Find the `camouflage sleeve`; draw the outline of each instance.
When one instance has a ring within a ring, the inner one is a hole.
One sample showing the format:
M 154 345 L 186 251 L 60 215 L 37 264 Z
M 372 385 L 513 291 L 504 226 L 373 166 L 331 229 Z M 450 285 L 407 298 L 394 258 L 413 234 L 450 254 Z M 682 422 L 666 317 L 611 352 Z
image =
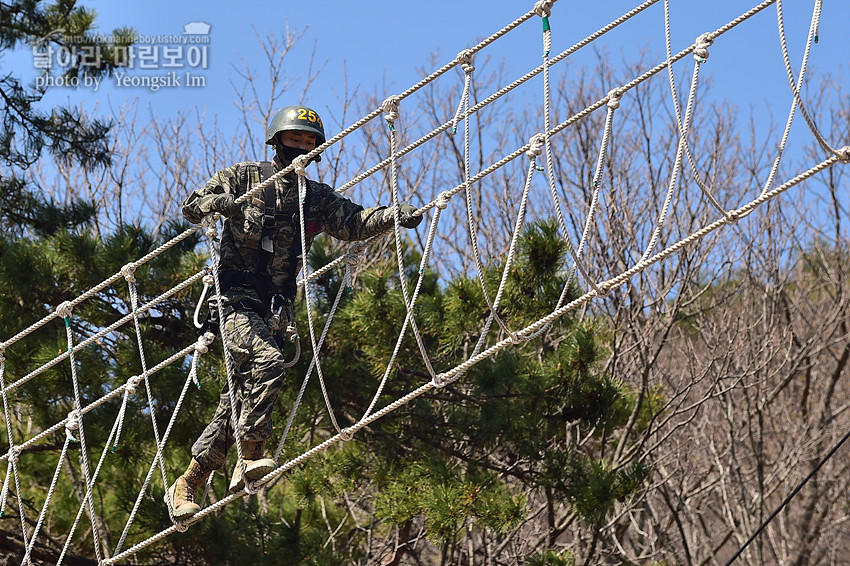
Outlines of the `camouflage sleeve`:
M 213 212 L 220 212 L 226 216 L 230 215 L 234 197 L 239 197 L 239 187 L 240 163 L 219 171 L 201 188 L 191 193 L 182 205 L 183 216 L 189 222 L 197 224 L 207 215 Z
M 342 196 L 326 184 L 317 184 L 315 188 L 316 195 L 320 200 L 324 223 L 324 230 L 330 235 L 341 240 L 348 241 L 363 240 L 387 230 L 393 225 L 392 209 L 384 206 L 365 208 Z

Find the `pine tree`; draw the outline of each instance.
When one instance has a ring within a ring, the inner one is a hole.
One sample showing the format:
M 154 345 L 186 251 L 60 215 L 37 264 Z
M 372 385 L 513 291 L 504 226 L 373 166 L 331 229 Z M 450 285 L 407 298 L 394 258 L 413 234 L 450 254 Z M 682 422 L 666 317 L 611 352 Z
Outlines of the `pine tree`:
M 120 270 L 132 258 L 142 257 L 163 243 L 140 228 L 127 227 L 101 241 L 83 229 L 62 230 L 50 236 L 16 238 L 13 245 L 0 245 L 0 284 L 6 290 L 0 298 L 0 326 L 21 329 L 48 315 L 53 307 L 88 290 Z M 119 443 L 115 443 L 100 472 L 95 500 L 96 508 L 103 512 L 105 533 L 116 542 L 155 452 L 146 387 L 142 384 L 129 400 Z M 75 406 L 70 363 L 65 360 L 9 392 L 11 432 L 3 426 L 1 443 L 8 447 L 9 434 L 17 445 L 65 418 Z M 134 325 L 129 324 L 103 336 L 97 344 L 77 351 L 76 362 L 82 407 L 88 405 L 143 372 Z M 175 345 L 190 344 L 197 338 L 191 322 L 192 298 L 185 291 L 157 305 L 155 309 L 141 316 L 142 340 L 149 369 L 175 351 Z M 4 516 L 14 518 L 24 503 L 24 512 L 32 519 L 41 508 L 66 435 L 63 428 L 20 453 L 21 493 L 11 492 Z M 173 253 L 160 255 L 135 271 L 140 304 L 145 304 L 202 268 L 203 258 L 193 252 L 197 239 L 188 238 L 176 246 Z M 67 348 L 65 324 L 59 318 L 5 349 L 5 385 L 52 360 Z M 74 309 L 67 323 L 78 344 L 133 311 L 127 286 L 114 285 L 94 295 Z M 156 373 L 150 380 L 159 431 L 164 431 L 188 372 L 188 359 Z M 92 472 L 117 416 L 121 399 L 83 416 Z M 64 540 L 79 506 L 79 500 L 58 497 L 51 508 L 48 536 L 39 539 Z M 79 443 L 73 443 L 67 460 L 72 473 L 61 475 L 57 493 L 84 493 Z M 180 412 L 188 419 L 204 418 L 212 399 L 196 395 L 189 397 Z M 92 538 L 78 533 L 72 550 L 81 556 L 92 552 Z M 2 530 L 6 541 L 18 541 L 20 525 L 10 521 Z M 172 436 L 175 445 L 190 445 L 192 433 L 180 428 Z M 185 228 L 175 224 L 160 237 L 168 240 Z M 59 548 L 42 547 L 44 556 L 58 557 Z M 151 513 L 150 495 L 141 513 Z M 144 516 L 138 524 L 151 526 Z M 154 514 L 161 514 L 157 504 Z
M 473 366 L 463 378 L 401 407 L 323 458 L 292 473 L 286 489 L 308 509 L 315 498 L 347 493 L 350 501 L 371 490 L 370 512 L 381 524 L 398 529 L 402 541 L 422 525 L 444 561 L 457 562 L 466 549 L 461 543 L 468 529 L 499 537 L 523 524 L 528 499 L 548 499 L 553 507 L 567 501 L 588 530 L 598 529 L 615 504 L 638 492 L 650 471 L 639 463 L 625 469 L 609 469 L 604 458 L 612 431 L 623 426 L 634 401 L 625 387 L 612 376 L 598 372 L 597 363 L 604 350 L 591 322 L 563 317 L 536 338 Z M 322 371 L 341 426 L 346 426 L 365 411 L 395 345 L 405 313 L 395 260 L 390 258 L 358 276 L 358 291 L 346 295 L 335 318 L 333 335 L 322 352 Z M 455 366 L 470 354 L 489 313 L 477 278 L 463 278 L 441 284 L 437 273 L 426 272 L 416 309 L 419 328 L 437 371 Z M 553 223 L 543 222 L 530 226 L 522 236 L 518 257 L 509 276 L 499 316 L 516 330 L 548 313 L 564 288 L 566 248 Z M 377 407 L 388 404 L 430 379 L 409 329 Z M 302 435 L 321 418 L 325 405 L 316 391 L 299 421 Z M 569 563 L 554 545 L 567 526 L 553 528 L 540 563 Z M 329 304 L 341 281 L 329 276 L 322 284 L 317 302 Z M 492 265 L 484 276 L 493 297 L 504 265 Z M 567 436 L 571 425 L 596 439 L 579 447 Z M 366 545 L 354 529 L 348 542 L 348 548 Z M 416 253 L 406 250 L 407 265 L 418 265 Z M 492 329 L 488 344 L 505 335 Z M 396 559 L 413 550 L 402 545 Z M 421 560 L 428 554 L 420 547 L 415 551 Z M 332 460 L 342 467 L 327 467 Z
M 84 202 L 74 202 L 64 207 L 41 197 L 36 187 L 31 186 L 23 172 L 41 158 L 46 150 L 51 159 L 90 167 L 107 166 L 110 162 L 108 139 L 109 123 L 84 116 L 79 109 L 60 106 L 46 111 L 38 107 L 48 88 L 23 83 L 21 77 L 5 72 L 0 79 L 0 114 L 3 124 L 3 132 L 0 136 L 0 163 L 4 166 L 0 176 L 0 231 L 19 233 L 28 228 L 45 234 L 84 222 L 93 214 L 92 206 Z M 0 50 L 30 47 L 34 53 L 41 52 L 49 45 L 52 49 L 66 49 L 74 55 L 70 66 L 60 70 L 59 75 L 65 80 L 109 73 L 122 61 L 113 54 L 130 44 L 134 35 L 132 28 L 115 29 L 112 36 L 118 39 L 114 44 L 96 43 L 92 35 L 96 13 L 89 9 L 77 6 L 76 0 L 57 0 L 50 2 L 35 0 L 15 0 L 0 3 Z M 57 70 L 46 68 L 41 71 L 44 76 L 57 77 Z M 78 55 L 89 52 L 98 54 L 96 58 Z

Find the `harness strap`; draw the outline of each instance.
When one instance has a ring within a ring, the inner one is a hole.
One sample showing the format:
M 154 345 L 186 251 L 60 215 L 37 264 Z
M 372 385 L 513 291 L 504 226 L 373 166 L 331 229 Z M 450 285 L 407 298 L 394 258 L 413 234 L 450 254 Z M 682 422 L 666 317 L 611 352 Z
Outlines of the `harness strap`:
M 269 308 L 264 304 L 259 304 L 254 301 L 248 301 L 242 300 L 228 305 L 222 308 L 222 315 L 225 318 L 235 311 L 240 310 L 252 311 L 264 316 L 269 314 Z M 215 336 L 219 335 L 221 320 L 219 320 L 219 315 L 218 310 L 211 307 L 200 329 L 200 333 L 212 332 Z
M 263 227 L 261 241 L 261 248 L 266 252 L 270 254 L 274 254 L 274 234 L 276 207 L 276 196 L 275 183 L 271 183 L 264 188 L 263 193 L 264 204 L 265 202 L 263 221 Z M 261 182 L 270 177 L 273 173 L 273 168 L 271 162 L 260 162 L 259 173 Z

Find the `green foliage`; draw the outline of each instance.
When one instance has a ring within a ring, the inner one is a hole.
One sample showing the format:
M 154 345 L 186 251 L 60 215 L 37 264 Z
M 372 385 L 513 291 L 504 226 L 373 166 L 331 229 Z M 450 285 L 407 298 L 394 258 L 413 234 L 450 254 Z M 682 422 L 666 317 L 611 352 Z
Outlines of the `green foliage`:
M 400 528 L 419 518 L 425 520 L 428 536 L 439 545 L 451 545 L 467 528 L 484 529 L 495 533 L 508 531 L 524 519 L 527 489 L 550 489 L 554 499 L 568 501 L 586 524 L 596 529 L 615 503 L 637 493 L 649 472 L 639 464 L 627 469 L 610 469 L 602 458 L 610 430 L 624 425 L 636 400 L 619 380 L 596 369 L 602 352 L 593 324 L 563 317 L 532 340 L 473 365 L 459 381 L 397 409 L 370 428 L 369 455 L 361 474 L 379 487 L 375 504 L 376 518 Z M 363 414 L 392 354 L 396 356 L 378 406 L 389 403 L 430 379 L 410 327 L 396 350 L 396 344 L 406 313 L 393 257 L 359 275 L 357 292 L 342 301 L 333 332 L 323 352 L 323 371 L 333 399 L 344 399 L 346 414 Z M 489 313 L 478 278 L 460 278 L 442 285 L 433 284 L 438 275 L 426 271 L 426 282 L 416 304 L 417 328 L 437 372 L 453 367 L 471 355 Z M 566 244 L 558 238 L 554 221 L 531 224 L 519 240 L 518 255 L 504 285 L 500 317 L 515 330 L 548 314 L 559 299 L 568 301 L 576 296 L 574 288 L 562 295 L 566 281 Z M 588 433 L 595 431 L 598 441 L 576 452 L 566 435 L 568 422 Z M 491 300 L 496 294 L 505 265 L 491 265 L 484 274 Z M 490 344 L 504 337 L 494 324 L 484 342 Z M 656 407 L 644 401 L 647 416 Z M 406 263 L 413 266 L 419 258 L 407 257 Z
M 602 460 L 595 460 L 586 454 L 563 452 L 555 454 L 547 463 L 547 468 L 543 473 L 544 480 L 556 491 L 565 495 L 573 505 L 575 512 L 588 524 L 598 528 L 602 525 L 606 516 L 613 508 L 615 502 L 624 500 L 631 495 L 637 492 L 649 477 L 651 470 L 639 461 L 624 469 L 612 469 Z
M 138 228 L 126 227 L 102 240 L 85 231 L 62 230 L 50 236 L 0 237 L 0 323 L 4 329 L 24 329 L 49 314 L 56 306 L 83 293 L 119 271 L 132 258 L 142 257 L 164 241 Z M 95 504 L 101 510 L 108 529 L 120 534 L 155 452 L 145 385 L 141 385 L 134 396 L 129 396 L 120 439 L 107 445 L 121 402 L 121 398 L 83 416 L 91 471 L 103 451 L 108 451 L 100 472 Z M 135 329 L 132 323 L 102 335 L 95 344 L 75 352 L 74 361 L 81 403 L 84 407 L 143 371 Z M 15 407 L 12 431 L 2 430 L 3 440 L 10 434 L 18 444 L 65 418 L 75 405 L 71 360 L 64 360 L 14 390 L 9 402 Z M 175 351 L 175 345 L 192 343 L 196 337 L 190 322 L 191 297 L 184 291 L 158 304 L 157 308 L 140 314 L 141 337 L 149 369 Z M 65 321 L 59 318 L 6 348 L 5 377 L 7 384 L 48 363 L 68 349 Z M 76 345 L 133 312 L 127 284 L 122 280 L 96 293 L 73 310 L 67 322 Z M 176 246 L 173 254 L 162 254 L 135 271 L 140 306 L 164 292 L 203 267 L 191 251 L 198 242 L 190 237 Z M 21 454 L 21 496 L 32 518 L 42 506 L 65 436 L 63 428 Z M 188 360 L 183 360 L 151 376 L 149 386 L 156 397 L 157 427 L 163 432 L 188 374 Z M 69 532 L 80 503 L 65 496 L 53 498 L 49 526 L 60 534 Z M 135 532 L 162 528 L 161 503 L 145 500 Z M 206 412 L 210 400 L 190 395 L 182 410 L 187 419 L 198 419 L 198 411 Z M 80 442 L 73 442 L 68 457 L 77 479 L 81 482 Z M 92 552 L 91 534 L 79 533 L 71 550 Z M 69 494 L 76 492 L 69 475 L 62 474 L 56 493 Z M 171 436 L 176 443 L 191 443 L 193 432 L 177 427 Z M 183 230 L 179 225 L 165 229 L 162 238 L 169 239 Z
M 376 516 L 392 524 L 401 525 L 419 515 L 425 515 L 428 520 L 428 534 L 432 539 L 439 541 L 450 538 L 465 524 L 471 524 L 501 532 L 505 532 L 518 524 L 524 515 L 525 499 L 521 494 L 513 494 L 493 473 L 472 468 L 462 475 L 448 468 L 445 461 L 429 462 L 414 461 L 410 462 L 398 462 L 376 500 Z
M 567 551 L 559 552 L 547 550 L 541 552 L 538 554 L 529 558 L 528 562 L 528 566 L 575 566 L 575 562 L 572 554 Z
M 348 511 L 353 500 L 369 512 L 377 535 L 422 523 L 433 546 L 453 555 L 464 550 L 456 543 L 471 531 L 499 537 L 523 525 L 530 498 L 549 497 L 554 503 L 568 502 L 586 527 L 597 529 L 617 502 L 638 494 L 650 471 L 641 464 L 615 470 L 604 460 L 612 430 L 625 425 L 638 399 L 615 378 L 598 370 L 603 351 L 592 323 L 563 318 L 532 339 L 475 364 L 456 382 L 411 401 L 354 436 L 293 468 L 261 496 L 230 505 L 189 529 L 137 554 L 139 563 L 231 564 L 258 563 L 336 565 L 360 561 L 368 544 L 361 520 Z M 376 407 L 388 404 L 430 380 L 410 326 L 396 349 L 405 316 L 401 284 L 414 288 L 416 269 L 408 269 L 404 284 L 399 278 L 393 256 L 360 273 L 355 291 L 345 289 L 320 359 L 328 396 L 341 426 L 350 425 L 369 408 L 391 355 L 396 354 Z M 6 328 L 22 328 L 47 314 L 60 302 L 88 290 L 162 242 L 139 228 L 124 227 L 100 240 L 81 229 L 0 239 L 0 282 L 11 290 L 0 297 L 0 321 Z M 471 356 L 487 317 L 487 306 L 476 278 L 441 282 L 438 274 L 427 270 L 416 307 L 417 328 L 437 372 L 451 368 Z M 566 285 L 565 250 L 550 222 L 529 226 L 519 243 L 519 254 L 505 284 L 500 317 L 516 330 L 549 312 Z M 133 508 L 155 452 L 144 386 L 129 400 L 121 439 L 100 470 L 96 502 L 114 542 Z M 87 404 L 142 371 L 134 326 L 127 325 L 76 355 L 83 401 Z M 169 441 L 164 462 L 171 481 L 186 465 L 191 444 L 214 412 L 225 373 L 219 344 L 203 359 L 200 390 L 190 386 Z M 15 392 L 21 413 L 12 435 L 25 437 L 25 422 L 36 431 L 63 418 L 73 406 L 69 363 L 59 363 Z M 190 320 L 197 294 L 196 289 L 183 291 L 140 317 L 148 368 L 197 338 Z M 142 303 L 202 268 L 204 262 L 191 239 L 135 271 Z M 323 394 L 314 382 L 308 387 L 283 450 L 281 462 L 295 457 L 332 435 Z M 128 288 L 120 282 L 97 293 L 74 310 L 70 322 L 74 337 L 90 336 L 131 311 Z M 51 360 L 67 348 L 64 326 L 58 321 L 7 352 L 7 375 L 18 375 Z M 63 437 L 57 433 L 35 452 L 21 455 L 29 474 L 22 496 L 35 509 L 41 506 Z M 183 360 L 151 378 L 158 429 L 164 431 L 186 379 L 189 360 Z M 156 470 L 152 485 L 142 499 L 127 540 L 141 540 L 170 526 Z M 278 405 L 277 426 L 268 447 L 274 447 L 311 360 L 303 302 L 297 314 L 304 352 L 287 377 Z M 119 410 L 117 402 L 85 415 L 85 430 L 90 452 L 99 456 Z M 312 300 L 320 308 L 331 306 L 342 283 L 342 272 L 328 272 L 313 289 Z M 58 498 L 50 514 L 50 529 L 67 533 L 79 507 L 74 498 Z M 642 399 L 637 426 L 642 428 L 661 406 L 660 391 Z M 532 564 L 572 564 L 571 554 L 546 550 L 528 559 Z M 332 255 L 329 241 L 319 239 L 310 255 L 315 265 Z M 504 266 L 492 265 L 483 276 L 494 297 Z M 212 482 L 216 500 L 224 496 L 229 474 L 219 471 Z M 92 551 L 89 531 L 73 543 L 80 554 Z M 576 448 L 567 432 L 575 427 L 591 439 Z M 488 345 L 505 337 L 495 324 L 482 341 Z M 419 257 L 405 246 L 405 265 L 417 266 Z M 72 482 L 64 475 L 57 490 L 72 493 Z M 171 226 L 164 238 L 181 231 L 183 226 Z M 77 469 L 78 444 L 71 455 Z M 236 464 L 232 453 L 226 472 Z

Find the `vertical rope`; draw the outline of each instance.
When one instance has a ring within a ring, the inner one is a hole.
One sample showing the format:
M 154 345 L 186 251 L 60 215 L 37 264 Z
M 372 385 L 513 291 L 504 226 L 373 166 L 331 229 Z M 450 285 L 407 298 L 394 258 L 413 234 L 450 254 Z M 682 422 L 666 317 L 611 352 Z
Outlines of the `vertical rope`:
M 57 309 L 57 313 L 64 321 L 68 347 L 74 397 L 74 409 L 79 415 L 79 437 L 81 449 L 80 459 L 84 480 L 87 488 L 82 506 L 87 506 L 91 522 L 96 556 L 98 561 L 102 561 L 102 554 L 100 546 L 100 534 L 98 529 L 92 495 L 92 486 L 89 467 L 88 455 L 83 418 L 80 412 L 82 405 L 77 368 L 73 347 L 74 343 L 73 334 L 71 327 L 71 310 L 70 303 L 66 302 Z M 66 547 L 72 536 L 69 535 Z
M 666 218 L 678 180 L 683 160 L 684 150 L 687 140 L 698 83 L 700 65 L 704 58 L 697 57 L 695 63 L 685 115 L 679 137 L 675 158 L 663 204 L 648 244 L 639 262 L 645 261 L 651 256 L 659 238 L 663 227 L 666 222 Z M 675 79 L 672 66 L 672 52 L 667 41 L 668 73 L 671 89 L 675 90 Z M 664 0 L 665 12 L 665 33 L 669 37 L 670 22 L 669 11 L 669 0 Z
M 446 208 L 448 201 L 445 197 L 436 207 L 433 215 L 418 271 L 419 275 L 411 303 L 414 305 L 419 294 L 433 245 L 442 210 Z M 398 354 L 408 326 L 413 320 L 412 310 L 408 309 L 391 356 L 378 387 L 371 401 L 364 414 L 358 422 L 362 422 L 370 416 L 388 380 Z M 432 381 L 437 382 L 439 378 L 426 358 Z
M 817 29 L 821 11 L 821 0 L 815 0 L 813 15 L 811 21 L 798 80 L 795 82 L 788 52 L 784 27 L 784 21 L 782 9 L 782 0 L 776 0 L 777 18 L 778 28 L 784 65 L 788 76 L 793 98 L 788 117 L 772 168 L 771 168 L 767 182 L 762 190 L 762 194 L 771 189 L 787 144 L 796 110 L 799 105 L 810 128 L 820 145 L 828 152 L 834 155 L 838 155 L 837 151 L 830 146 L 823 137 L 814 123 L 805 111 L 800 94 L 804 80 L 811 48 Z
M 396 157 L 397 153 L 395 120 L 398 114 L 398 103 L 391 98 L 384 102 L 387 109 L 386 120 L 389 126 L 391 169 L 391 193 L 393 216 L 393 231 L 395 242 L 397 263 L 399 271 L 399 281 L 406 312 L 405 320 L 409 322 L 426 368 L 433 379 L 436 375 L 434 371 L 413 313 L 417 292 L 412 301 L 409 294 L 402 250 L 400 206 L 398 183 L 398 161 Z M 420 267 L 418 291 L 424 271 L 424 267 Z
M 18 499 L 18 506 L 22 532 L 22 539 L 25 546 L 28 544 L 28 534 L 26 524 L 26 515 L 24 507 L 21 503 L 21 493 L 20 482 L 18 472 L 18 449 L 15 445 L 11 422 L 9 405 L 5 387 L 5 368 L 6 364 L 5 349 L 5 344 L 0 344 L 0 388 L 2 388 L 2 397 L 4 417 L 9 441 L 9 462 L 0 500 L 0 517 L 4 512 L 9 490 L 9 479 L 10 475 L 14 478 L 16 494 Z
M 518 212 L 509 247 L 505 264 L 498 289 L 494 299 L 494 312 L 499 306 L 516 253 L 519 240 L 524 224 L 532 178 L 537 167 L 535 159 L 541 152 L 541 148 L 543 141 L 541 134 L 536 134 L 532 138 L 531 148 L 526 152 L 530 159 Z M 506 333 L 513 343 L 517 343 L 518 336 L 512 331 Z
M 319 351 L 315 333 L 312 309 L 312 296 L 310 290 L 309 265 L 306 241 L 306 212 L 304 206 L 307 194 L 306 167 L 304 156 L 299 156 L 293 162 L 298 178 L 298 197 L 300 232 L 302 256 L 302 264 L 305 304 L 308 322 L 308 327 L 312 350 L 311 366 L 315 366 L 323 397 L 325 401 L 331 423 L 335 430 L 341 435 L 346 436 L 337 421 L 326 387 L 319 357 Z
M 478 242 L 477 221 L 475 217 L 472 196 L 472 185 L 470 174 L 471 169 L 470 162 L 470 115 L 469 98 L 467 97 L 461 103 L 465 105 L 463 110 L 464 120 L 463 172 L 463 191 L 464 189 L 469 238 L 477 277 L 483 293 L 483 297 L 492 317 L 507 335 L 511 332 L 497 312 L 489 293 L 484 275 L 485 271 L 481 257 Z M 470 76 L 471 70 L 467 74 L 468 79 Z
M 592 189 L 591 199 L 580 240 L 577 249 L 568 248 L 574 261 L 554 310 L 561 308 L 565 300 L 571 284 L 575 280 L 577 271 L 581 273 L 585 281 L 598 297 L 606 296 L 607 291 L 598 286 L 595 280 L 591 278 L 583 262 L 584 249 L 590 236 L 590 230 L 594 223 L 596 212 L 599 205 L 602 185 L 602 171 L 608 155 L 608 149 L 612 135 L 614 113 L 620 106 L 621 91 L 615 88 L 608 93 L 606 118 L 596 166 L 591 183 Z M 535 337 L 546 330 L 549 326 L 544 326 L 529 338 Z
M 91 478 L 91 482 L 88 490 L 89 494 L 93 488 L 101 470 L 104 462 L 109 452 L 109 447 L 118 430 L 120 422 L 116 419 L 109 434 L 100 457 Z M 64 556 L 70 546 L 73 534 L 77 526 L 82 514 L 83 506 L 81 506 L 78 512 L 72 527 L 71 532 L 67 538 L 61 554 L 57 562 L 57 566 L 61 563 Z M 66 426 L 66 435 L 73 441 L 72 431 L 81 427 L 81 413 L 79 418 L 75 412 L 69 415 L 68 422 Z M 59 466 L 60 468 L 62 463 L 60 459 Z
M 189 383 L 197 383 L 197 369 L 200 356 L 208 352 L 209 347 L 216 337 L 210 332 L 200 336 L 193 347 L 194 351 L 189 372 L 170 418 L 162 439 L 157 445 L 157 449 L 142 486 L 118 542 L 112 554 L 119 553 L 125 541 L 143 499 L 146 493 L 158 463 L 163 464 L 163 450 L 172 430 L 188 390 Z M 170 519 L 180 530 L 184 530 L 187 526 L 176 520 L 173 514 L 173 503 L 169 489 L 169 484 L 166 478 L 165 485 L 165 498 Z M 128 380 L 128 391 L 130 395 L 135 393 L 134 387 L 138 382 L 132 383 Z
M 543 34 L 543 71 L 544 143 L 547 179 L 560 230 L 568 242 L 568 232 L 557 189 L 554 170 L 554 162 L 551 141 L 551 97 L 550 74 L 551 28 L 547 12 L 542 16 Z M 560 308 L 566 297 L 577 270 L 581 272 L 585 280 L 592 288 L 596 289 L 595 282 L 589 275 L 582 262 L 582 254 L 598 201 L 599 186 L 596 182 L 584 230 L 576 250 L 568 243 L 568 250 L 573 260 L 573 265 L 554 309 Z M 620 91 L 615 89 L 609 92 L 608 113 L 594 180 L 598 181 L 601 175 L 601 166 L 605 161 L 613 120 L 613 110 L 619 107 Z M 535 336 L 545 331 L 545 327 Z
M 138 350 L 139 352 L 142 370 L 141 379 L 144 383 L 147 397 L 152 429 L 154 434 L 155 441 L 157 446 L 161 447 L 162 443 L 156 418 L 156 413 L 155 400 L 150 387 L 147 364 L 138 310 L 138 293 L 134 274 L 136 267 L 132 262 L 124 266 L 121 271 L 127 282 L 130 293 L 134 327 L 136 333 Z M 164 463 L 160 458 L 160 466 L 161 478 L 166 491 L 168 487 L 167 473 Z
M 43 505 L 29 543 L 26 547 L 26 551 L 21 564 L 31 564 L 30 557 L 32 550 L 41 528 L 49 505 L 56 487 L 61 470 L 63 462 L 67 454 L 69 445 L 73 438 L 70 430 L 67 430 L 65 441 L 59 456 L 57 466 L 52 479 Z
M 353 266 L 354 258 L 362 252 L 362 248 L 358 243 L 350 246 L 348 254 L 351 258 L 351 261 L 346 262 L 344 275 L 329 313 L 318 342 L 317 348 L 320 350 L 325 340 L 341 299 L 352 278 L 351 273 Z M 313 368 L 317 358 L 314 354 L 311 360 L 294 403 L 291 409 L 283 432 L 274 455 L 275 463 L 279 459 L 291 428 L 296 414 L 301 402 L 312 373 Z

